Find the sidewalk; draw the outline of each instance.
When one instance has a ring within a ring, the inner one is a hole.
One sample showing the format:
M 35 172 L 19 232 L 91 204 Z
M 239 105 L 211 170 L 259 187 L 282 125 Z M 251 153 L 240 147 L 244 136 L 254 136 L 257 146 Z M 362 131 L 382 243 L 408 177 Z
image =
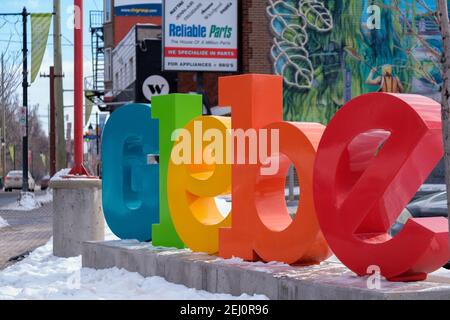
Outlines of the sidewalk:
M 25 212 L 0 210 L 0 216 L 9 223 L 9 227 L 0 229 L 0 271 L 17 261 L 21 256 L 26 255 L 31 251 L 47 243 L 52 235 L 52 202 L 38 209 Z

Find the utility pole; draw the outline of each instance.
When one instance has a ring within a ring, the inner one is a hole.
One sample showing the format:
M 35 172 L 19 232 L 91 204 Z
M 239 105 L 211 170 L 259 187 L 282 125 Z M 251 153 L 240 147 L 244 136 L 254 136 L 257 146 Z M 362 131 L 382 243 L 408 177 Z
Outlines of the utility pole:
M 23 177 L 22 192 L 29 192 L 28 183 L 28 85 L 28 59 L 27 28 L 27 24 L 28 14 L 25 6 L 22 12 L 23 30 L 23 106 L 25 114 L 25 130 L 23 138 L 23 148 L 22 152 L 23 164 Z
M 65 131 L 64 114 L 63 85 L 63 81 L 61 77 L 57 77 L 55 80 L 55 106 L 56 128 L 56 167 L 58 171 L 67 168 Z M 53 0 L 54 13 L 53 28 L 54 56 L 54 68 L 56 75 L 62 75 L 62 65 L 61 42 L 61 7 L 60 0 Z
M 4 53 L 2 53 L 1 58 L 1 102 L 3 110 L 2 125 L 2 132 L 1 147 L 2 169 L 3 178 L 2 179 L 3 185 L 4 181 L 7 174 L 6 169 L 6 119 L 5 121 L 6 114 L 5 89 L 5 79 L 4 74 L 5 70 L 4 61 Z
M 55 67 L 51 66 L 50 71 L 48 75 L 42 74 L 41 77 L 48 78 L 50 79 L 50 109 L 49 113 L 50 117 L 50 128 L 49 132 L 50 148 L 50 176 L 54 176 L 56 173 L 57 162 L 56 157 L 56 118 L 55 89 L 56 79 L 64 76 L 60 74 L 55 74 Z

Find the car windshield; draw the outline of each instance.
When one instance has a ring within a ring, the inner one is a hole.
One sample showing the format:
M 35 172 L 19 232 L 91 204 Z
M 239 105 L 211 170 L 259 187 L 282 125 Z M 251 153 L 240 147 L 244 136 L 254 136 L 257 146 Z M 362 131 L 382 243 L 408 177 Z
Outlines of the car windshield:
M 20 171 L 13 171 L 9 173 L 8 176 L 17 177 L 22 176 L 22 172 Z

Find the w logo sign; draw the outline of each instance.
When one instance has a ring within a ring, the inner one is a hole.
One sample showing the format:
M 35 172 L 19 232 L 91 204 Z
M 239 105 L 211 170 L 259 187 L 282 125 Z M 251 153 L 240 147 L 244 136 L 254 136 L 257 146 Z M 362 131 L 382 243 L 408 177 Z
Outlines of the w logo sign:
M 150 85 L 148 86 L 150 90 L 153 95 L 157 94 L 159 95 L 161 94 L 163 89 L 164 89 L 165 85 Z
M 161 95 L 165 95 L 170 93 L 170 88 L 169 84 L 166 79 L 161 76 L 157 75 L 153 75 L 148 78 L 144 81 L 142 90 L 145 97 L 145 98 L 151 102 L 153 96 Z

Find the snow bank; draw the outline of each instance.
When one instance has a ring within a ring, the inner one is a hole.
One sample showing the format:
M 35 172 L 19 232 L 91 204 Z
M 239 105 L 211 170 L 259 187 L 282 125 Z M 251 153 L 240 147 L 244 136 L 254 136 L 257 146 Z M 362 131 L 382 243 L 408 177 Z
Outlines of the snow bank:
M 135 300 L 218 300 L 241 299 L 268 299 L 264 296 L 255 296 L 243 295 L 239 298 L 224 294 L 212 294 L 205 291 L 201 291 L 170 283 L 159 277 L 144 278 L 138 274 L 115 268 L 107 270 L 97 270 L 81 268 L 81 257 L 65 259 L 54 257 L 52 253 L 52 239 L 46 245 L 36 250 L 23 260 L 0 273 L 0 299 L 24 299 L 39 300 L 43 299 L 56 300 L 101 300 L 105 299 L 114 300 L 124 299 Z M 106 240 L 118 240 L 107 226 L 105 233 Z
M 21 193 L 20 197 L 17 204 L 17 210 L 30 211 L 41 207 L 41 204 L 37 201 L 34 193 Z
M 191 289 L 184 286 L 172 284 L 159 277 L 145 278 L 136 273 L 132 273 L 115 268 L 106 270 L 81 269 L 81 257 L 63 259 L 52 256 L 52 240 L 46 245 L 34 251 L 30 256 L 0 273 L 0 299 L 51 299 L 100 300 L 104 299 L 157 300 L 200 300 L 241 299 L 268 299 L 263 296 L 253 296 L 243 295 L 238 298 L 223 294 L 211 294 L 207 292 Z
M 3 228 L 8 227 L 9 225 L 6 220 L 4 220 L 1 216 L 0 218 L 0 229 Z
M 42 195 L 40 195 L 36 197 L 36 199 L 39 203 L 43 205 L 43 204 L 47 204 L 53 202 L 53 191 L 50 189 L 49 189 Z
M 51 191 L 47 190 L 43 195 L 37 196 L 33 193 L 22 193 L 19 199 L 15 203 L 4 206 L 0 208 L 0 210 L 13 211 L 29 211 L 34 210 L 40 208 L 45 204 L 49 203 L 53 201 L 53 196 Z

